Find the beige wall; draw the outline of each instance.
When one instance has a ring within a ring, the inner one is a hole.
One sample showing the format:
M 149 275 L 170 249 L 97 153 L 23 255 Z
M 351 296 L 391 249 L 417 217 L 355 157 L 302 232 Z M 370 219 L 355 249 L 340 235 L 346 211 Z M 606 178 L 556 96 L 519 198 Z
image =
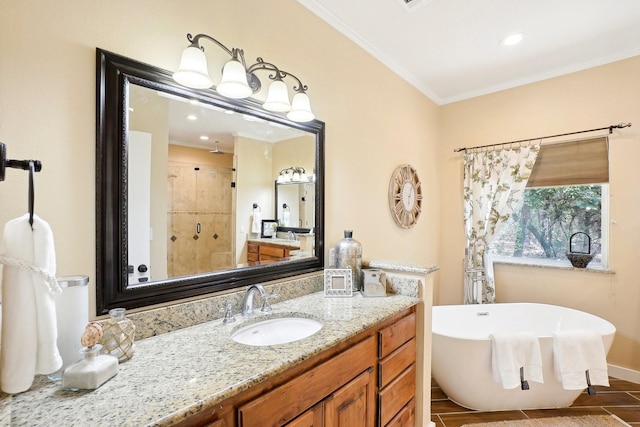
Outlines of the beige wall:
M 464 295 L 462 289 L 464 242 L 462 219 L 462 154 L 453 152 L 453 148 L 486 144 L 602 127 L 621 122 L 632 122 L 634 127 L 615 131 L 610 139 L 610 267 L 616 274 L 604 274 L 500 265 L 496 266 L 497 301 L 501 302 L 530 301 L 557 304 L 587 311 L 605 318 L 618 328 L 609 359 L 609 363 L 640 371 L 640 279 L 637 268 L 640 263 L 640 193 L 637 187 L 640 177 L 637 161 L 640 156 L 640 56 L 631 59 L 498 93 L 448 105 L 441 108 L 442 154 L 440 158 L 443 174 L 441 208 L 442 239 L 439 254 L 441 269 L 435 297 L 436 304 L 460 304 Z

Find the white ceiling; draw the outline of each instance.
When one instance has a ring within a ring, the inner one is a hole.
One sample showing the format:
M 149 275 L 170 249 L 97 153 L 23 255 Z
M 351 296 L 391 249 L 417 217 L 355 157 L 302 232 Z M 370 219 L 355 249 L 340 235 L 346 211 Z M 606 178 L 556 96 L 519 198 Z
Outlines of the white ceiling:
M 404 0 L 297 0 L 303 5 L 352 40 L 439 105 L 486 94 L 632 57 L 640 54 L 640 0 L 411 0 L 408 7 Z M 524 42 L 507 48 L 499 43 L 502 38 L 513 32 L 525 33 Z

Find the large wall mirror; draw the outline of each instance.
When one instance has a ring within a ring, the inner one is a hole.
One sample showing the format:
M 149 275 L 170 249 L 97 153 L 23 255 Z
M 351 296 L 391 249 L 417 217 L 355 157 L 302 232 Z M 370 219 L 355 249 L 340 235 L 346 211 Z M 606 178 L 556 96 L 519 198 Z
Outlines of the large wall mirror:
M 115 307 L 136 308 L 321 270 L 323 266 L 324 194 L 324 123 L 317 120 L 306 123 L 293 122 L 278 114 L 266 112 L 256 100 L 231 100 L 221 97 L 213 90 L 192 90 L 174 83 L 170 72 L 97 48 L 97 153 L 96 198 L 97 205 L 96 304 L 98 316 Z M 256 259 L 251 249 L 261 245 L 286 247 L 285 255 L 277 258 Z M 270 227 L 269 237 L 264 235 L 265 224 Z

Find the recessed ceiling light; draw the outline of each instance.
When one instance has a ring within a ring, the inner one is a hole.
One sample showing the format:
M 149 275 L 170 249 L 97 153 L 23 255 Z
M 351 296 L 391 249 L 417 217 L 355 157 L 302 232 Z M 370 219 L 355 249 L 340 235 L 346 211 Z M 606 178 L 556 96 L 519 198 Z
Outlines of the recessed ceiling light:
M 507 46 L 511 46 L 515 45 L 519 43 L 523 40 L 525 34 L 521 33 L 515 33 L 507 36 L 503 38 L 500 42 L 501 45 Z
M 206 141 L 209 140 L 209 137 L 205 135 L 201 135 L 203 136 L 200 136 L 200 140 Z
M 197 120 L 197 116 L 193 114 L 190 114 L 186 116 L 187 119 L 193 121 Z

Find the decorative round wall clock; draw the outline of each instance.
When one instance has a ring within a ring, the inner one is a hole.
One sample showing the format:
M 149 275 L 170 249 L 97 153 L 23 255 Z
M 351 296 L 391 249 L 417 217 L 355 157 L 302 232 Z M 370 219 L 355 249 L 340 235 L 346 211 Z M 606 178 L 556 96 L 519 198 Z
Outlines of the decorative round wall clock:
M 396 168 L 392 174 L 389 186 L 389 191 L 388 195 L 390 211 L 396 223 L 403 228 L 412 228 L 417 222 L 422 210 L 422 202 L 423 198 L 421 184 L 416 171 L 410 164 L 404 164 Z

